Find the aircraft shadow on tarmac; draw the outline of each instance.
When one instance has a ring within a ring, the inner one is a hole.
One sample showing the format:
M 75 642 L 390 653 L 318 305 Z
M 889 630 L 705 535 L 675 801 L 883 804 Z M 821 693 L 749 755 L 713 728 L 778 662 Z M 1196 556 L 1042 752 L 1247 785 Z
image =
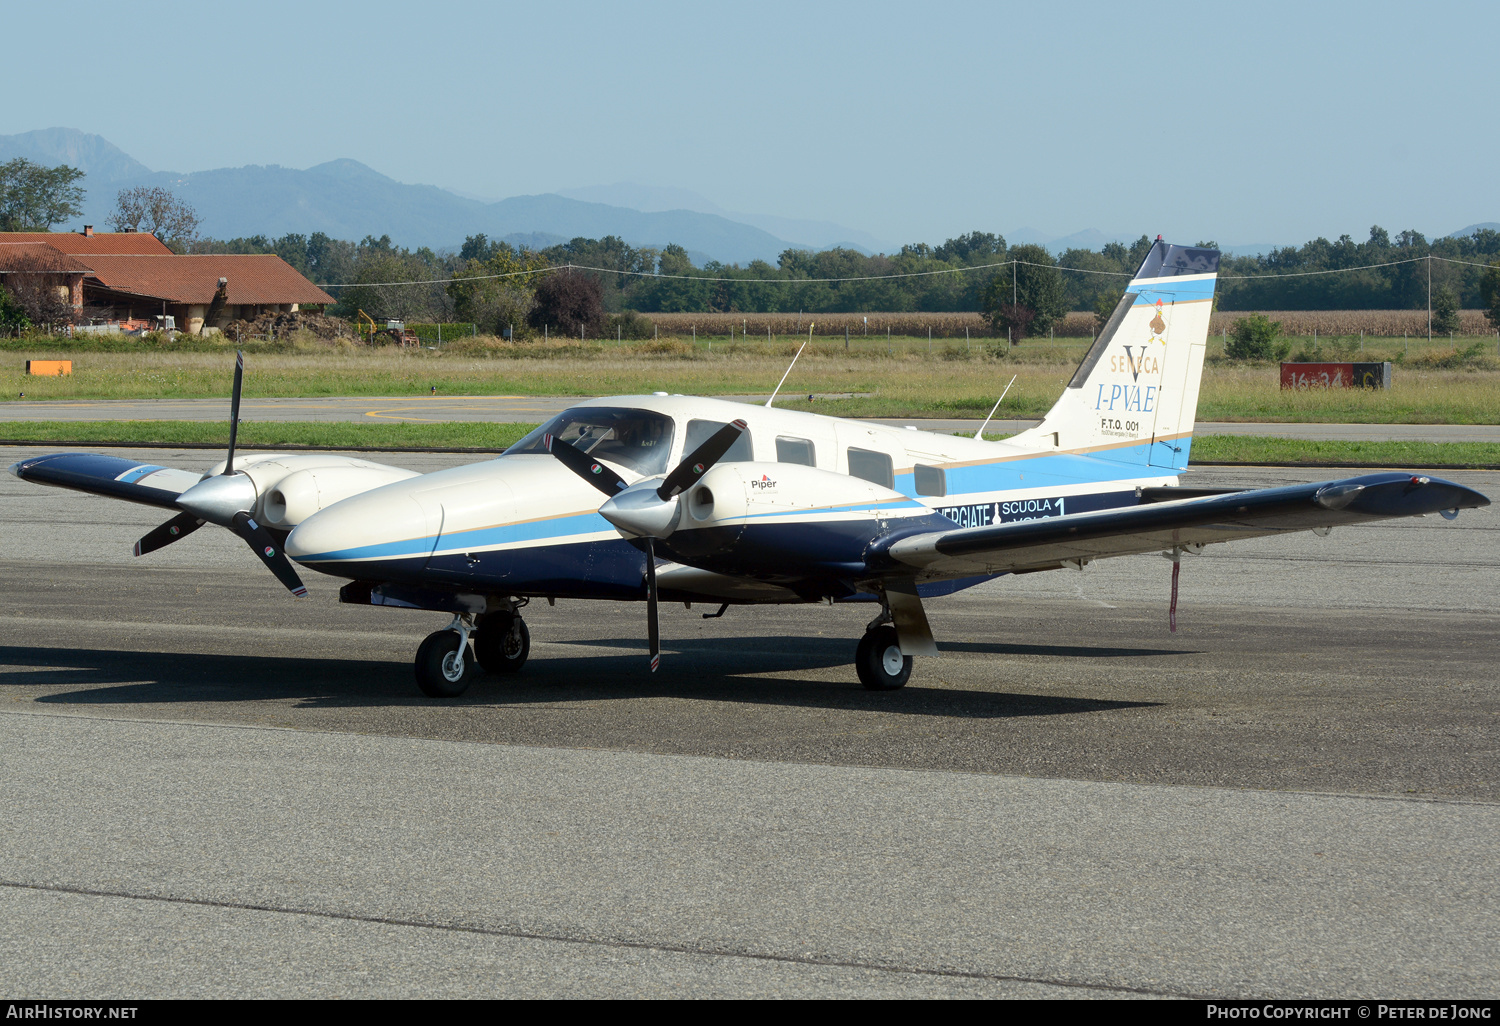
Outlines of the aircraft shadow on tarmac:
M 418 694 L 407 662 L 0 646 L 0 689 L 73 688 L 34 697 L 44 705 L 148 705 L 292 700 L 298 708 L 343 708 L 413 706 L 504 708 L 657 697 L 980 719 L 1073 714 L 1151 706 L 1159 703 L 947 687 L 940 684 L 940 664 L 926 662 L 928 686 L 921 679 L 896 692 L 869 692 L 859 686 L 848 663 L 851 645 L 843 638 L 737 638 L 682 642 L 669 648 L 662 672 L 650 675 L 638 639 L 588 640 L 587 645 L 614 649 L 619 654 L 579 657 L 534 657 L 517 676 L 478 675 L 466 693 L 457 699 L 433 700 Z M 1080 649 L 1062 646 L 1059 655 L 1084 651 L 1101 656 L 1158 654 L 1153 650 Z M 771 674 L 837 668 L 837 677 L 778 679 Z M 1050 646 L 968 646 L 977 651 L 1050 651 Z

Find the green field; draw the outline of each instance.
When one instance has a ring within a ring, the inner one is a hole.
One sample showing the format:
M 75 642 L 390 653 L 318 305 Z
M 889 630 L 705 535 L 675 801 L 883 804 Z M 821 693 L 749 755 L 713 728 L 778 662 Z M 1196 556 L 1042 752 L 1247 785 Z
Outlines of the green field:
M 636 343 L 559 343 L 511 346 L 482 338 L 437 351 L 317 347 L 303 351 L 248 353 L 245 394 L 252 397 L 376 396 L 451 395 L 606 395 L 664 391 L 706 395 L 767 394 L 775 387 L 797 346 L 791 341 L 719 343 L 701 337 L 696 347 L 684 339 Z M 785 405 L 805 404 L 808 392 L 868 392 L 870 397 L 826 402 L 818 411 L 841 416 L 918 417 L 983 417 L 1012 376 L 1017 376 L 1000 416 L 1039 417 L 1057 399 L 1088 340 L 1029 341 L 1008 355 L 977 341 L 966 351 L 962 342 L 938 341 L 929 355 L 925 339 L 892 339 L 889 354 L 884 340 L 861 339 L 846 352 L 841 339 L 818 338 L 802 357 L 784 386 Z M 1392 389 L 1383 391 L 1331 390 L 1281 391 L 1275 365 L 1244 365 L 1213 359 L 1206 365 L 1198 415 L 1200 420 L 1397 423 L 1500 423 L 1500 364 L 1487 355 L 1461 357 L 1465 351 L 1421 343 L 1410 360 L 1395 368 Z M 61 348 L 0 354 L 0 397 L 29 399 L 194 398 L 227 396 L 232 375 L 232 350 L 95 352 Z M 23 373 L 26 358 L 72 359 L 75 373 L 67 377 L 32 377 Z
M 1311 441 L 1278 438 L 1211 435 L 1194 438 L 1192 454 L 1194 462 L 1267 463 L 1348 463 L 1410 468 L 1471 465 L 1500 466 L 1500 443 L 1462 443 Z M 258 449 L 293 446 L 395 450 L 432 448 L 499 452 L 523 436 L 535 424 L 448 423 L 432 424 L 292 422 L 251 422 L 240 425 L 238 445 Z M 0 424 L 0 442 L 47 442 L 76 447 L 109 443 L 226 446 L 229 430 L 226 422 L 176 421 L 20 421 Z M 1005 435 L 986 433 L 986 439 L 1001 440 Z

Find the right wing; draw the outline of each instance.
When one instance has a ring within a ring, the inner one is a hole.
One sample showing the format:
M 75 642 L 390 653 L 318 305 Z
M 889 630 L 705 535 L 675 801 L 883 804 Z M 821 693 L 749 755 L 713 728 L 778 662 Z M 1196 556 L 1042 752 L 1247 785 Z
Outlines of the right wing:
M 1397 473 L 1383 473 L 1330 482 L 1246 491 L 1041 519 L 925 533 L 897 539 L 885 551 L 895 564 L 939 576 L 1000 573 L 1050 568 L 1107 557 L 1162 551 L 1274 534 L 1486 506 L 1491 500 L 1470 488 L 1440 479 Z

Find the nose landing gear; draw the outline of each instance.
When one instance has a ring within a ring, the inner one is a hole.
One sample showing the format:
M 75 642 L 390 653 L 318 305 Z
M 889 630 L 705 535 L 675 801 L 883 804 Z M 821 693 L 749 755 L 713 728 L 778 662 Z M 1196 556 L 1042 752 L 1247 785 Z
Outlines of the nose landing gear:
M 416 681 L 422 692 L 430 697 L 456 697 L 465 691 L 473 674 L 475 659 L 468 643 L 472 627 L 468 614 L 458 614 L 449 626 L 428 636 L 417 650 L 414 666 Z
M 484 671 L 492 674 L 517 673 L 529 657 L 529 631 L 518 610 L 508 609 L 472 617 L 468 614 L 457 614 L 450 625 L 428 636 L 418 649 L 414 666 L 416 681 L 422 692 L 430 697 L 451 698 L 463 694 L 475 675 L 476 662 Z

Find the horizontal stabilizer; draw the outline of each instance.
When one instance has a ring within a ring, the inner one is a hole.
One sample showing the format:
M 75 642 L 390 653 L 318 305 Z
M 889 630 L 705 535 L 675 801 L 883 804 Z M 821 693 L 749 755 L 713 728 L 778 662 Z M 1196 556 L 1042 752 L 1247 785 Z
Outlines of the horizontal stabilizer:
M 11 470 L 17 477 L 30 482 L 66 488 L 168 509 L 177 509 L 176 500 L 181 493 L 199 482 L 203 476 L 195 472 L 149 464 L 118 457 L 88 453 L 59 453 L 23 460 L 12 465 Z
M 1396 473 L 1383 473 L 1330 482 L 1248 491 L 1169 502 L 1151 502 L 1131 507 L 909 536 L 893 543 L 886 552 L 895 565 L 945 573 L 992 573 L 1047 568 L 1114 556 L 1128 555 L 1384 519 L 1487 506 L 1490 500 L 1472 489 L 1440 479 Z

